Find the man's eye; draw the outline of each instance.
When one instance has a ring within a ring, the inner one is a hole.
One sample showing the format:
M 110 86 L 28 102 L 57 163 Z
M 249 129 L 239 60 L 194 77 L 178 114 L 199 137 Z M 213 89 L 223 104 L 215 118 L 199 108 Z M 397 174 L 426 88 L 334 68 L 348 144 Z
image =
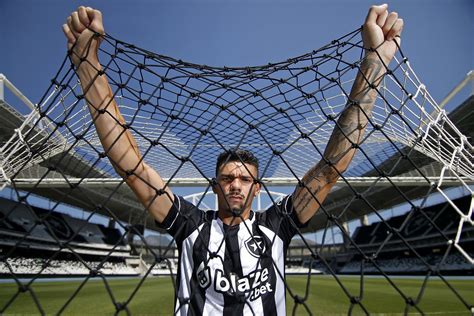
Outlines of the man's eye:
M 227 176 L 222 176 L 218 179 L 222 182 L 226 183 L 230 183 L 234 181 L 235 179 L 235 177 Z M 251 177 L 238 177 L 238 178 L 242 183 L 249 184 L 253 183 L 253 178 Z
M 253 181 L 253 179 L 249 177 L 242 177 L 241 180 L 242 182 L 247 183 L 252 183 Z
M 221 180 L 224 182 L 231 182 L 234 180 L 230 177 L 229 177 L 223 176 L 225 177 L 221 177 Z

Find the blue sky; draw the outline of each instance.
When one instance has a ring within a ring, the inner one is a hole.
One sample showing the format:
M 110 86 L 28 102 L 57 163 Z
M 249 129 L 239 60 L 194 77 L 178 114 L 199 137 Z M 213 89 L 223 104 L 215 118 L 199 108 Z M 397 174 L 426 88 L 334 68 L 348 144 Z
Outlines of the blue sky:
M 265 64 L 282 60 L 305 53 L 355 29 L 363 23 L 368 7 L 375 2 L 360 0 L 293 0 L 220 1 L 216 0 L 186 1 L 182 0 L 167 1 L 123 0 L 106 1 L 22 0 L 1 0 L 0 5 L 0 73 L 4 74 L 28 97 L 35 103 L 39 100 L 65 55 L 66 42 L 61 31 L 61 27 L 69 13 L 82 4 L 98 8 L 103 12 L 106 31 L 115 37 L 155 52 L 192 62 L 220 66 L 241 66 Z M 457 83 L 461 81 L 469 70 L 474 69 L 474 51 L 472 39 L 474 4 L 473 0 L 400 0 L 388 1 L 389 9 L 397 11 L 405 22 L 402 46 L 416 72 L 436 100 L 441 101 Z
M 138 0 L 132 1 L 117 0 L 111 1 L 40 0 L 0 0 L 0 72 L 5 75 L 34 103 L 39 101 L 59 67 L 66 53 L 66 41 L 60 29 L 67 16 L 80 5 L 92 6 L 103 11 L 105 30 L 115 37 L 151 51 L 192 62 L 218 66 L 250 66 L 276 62 L 306 53 L 356 29 L 363 23 L 369 6 L 377 2 L 361 0 L 256 0 L 234 1 L 212 0 L 190 1 L 179 0 L 167 1 Z M 465 76 L 468 71 L 474 68 L 474 44 L 471 37 L 474 27 L 474 0 L 398 0 L 388 2 L 390 10 L 397 11 L 405 22 L 402 44 L 402 48 L 419 78 L 424 82 L 434 99 L 440 102 Z M 447 107 L 458 105 L 466 96 L 466 91 Z M 7 100 L 13 105 L 19 103 L 13 98 Z

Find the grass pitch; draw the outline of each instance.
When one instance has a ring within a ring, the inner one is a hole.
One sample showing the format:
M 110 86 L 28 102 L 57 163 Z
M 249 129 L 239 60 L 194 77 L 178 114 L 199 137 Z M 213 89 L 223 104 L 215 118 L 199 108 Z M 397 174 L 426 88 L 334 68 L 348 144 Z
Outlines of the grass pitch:
M 20 291 L 16 284 L 0 284 L 0 311 L 5 315 L 56 314 L 60 312 L 66 315 L 111 315 L 115 313 L 115 302 L 125 304 L 132 315 L 173 315 L 174 293 L 170 277 L 159 278 L 147 278 L 140 287 L 141 279 L 96 279 L 85 282 L 77 281 L 34 282 L 29 288 L 32 290 Z M 361 286 L 360 277 L 340 277 L 341 286 L 332 276 L 311 276 L 308 294 L 305 301 L 307 306 L 298 305 L 295 311 L 296 315 L 309 315 L 308 309 L 314 315 L 347 315 L 351 304 L 347 294 L 354 296 L 362 296 L 362 305 L 372 315 L 404 315 L 406 303 L 395 287 L 383 278 L 365 278 L 363 282 L 363 295 L 360 294 Z M 470 311 L 443 281 L 433 278 L 428 280 L 419 305 L 425 315 L 471 315 Z M 405 296 L 416 299 L 423 286 L 423 279 L 408 279 L 395 277 L 390 279 Z M 474 305 L 474 291 L 473 280 L 450 280 L 449 283 L 469 305 Z M 307 276 L 288 276 L 287 281 L 292 294 L 305 298 Z M 287 314 L 291 315 L 295 306 L 292 296 L 287 291 Z M 356 305 L 352 311 L 353 316 L 366 314 L 362 308 Z M 414 308 L 409 308 L 409 315 L 422 315 Z

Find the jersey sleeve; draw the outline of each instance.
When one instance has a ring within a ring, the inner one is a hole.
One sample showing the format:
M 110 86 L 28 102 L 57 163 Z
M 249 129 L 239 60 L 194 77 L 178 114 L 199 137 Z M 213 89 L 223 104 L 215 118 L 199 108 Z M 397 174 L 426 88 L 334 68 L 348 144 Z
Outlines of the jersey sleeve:
M 204 212 L 198 209 L 197 207 L 180 196 L 175 195 L 175 198 L 172 206 L 162 223 L 156 222 L 157 226 L 167 231 L 175 240 L 178 245 L 188 236 L 204 221 Z
M 306 223 L 301 223 L 293 207 L 292 196 L 288 195 L 278 203 L 275 203 L 270 207 L 261 215 L 261 219 L 264 225 L 271 229 L 274 232 L 282 239 L 286 246 L 288 246 L 293 236 L 302 228 L 306 227 L 309 221 Z

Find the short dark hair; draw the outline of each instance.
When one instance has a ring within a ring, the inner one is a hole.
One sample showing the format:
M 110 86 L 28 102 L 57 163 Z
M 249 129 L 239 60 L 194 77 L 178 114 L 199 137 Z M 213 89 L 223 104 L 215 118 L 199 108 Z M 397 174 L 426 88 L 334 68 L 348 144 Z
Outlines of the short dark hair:
M 257 158 L 251 151 L 243 149 L 237 148 L 233 148 L 223 152 L 219 154 L 216 164 L 216 176 L 217 176 L 220 168 L 226 163 L 231 162 L 238 161 L 244 163 L 249 164 L 255 167 L 257 171 L 257 178 L 258 176 L 258 171 L 259 163 Z

